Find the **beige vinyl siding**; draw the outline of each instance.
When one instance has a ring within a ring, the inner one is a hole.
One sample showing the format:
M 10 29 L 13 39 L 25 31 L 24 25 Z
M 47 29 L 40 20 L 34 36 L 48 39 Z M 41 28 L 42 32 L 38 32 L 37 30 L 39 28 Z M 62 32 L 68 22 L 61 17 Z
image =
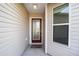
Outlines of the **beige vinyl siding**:
M 68 55 L 67 56 L 77 55 L 75 56 L 79 55 L 78 51 L 79 53 L 79 3 L 70 3 L 70 7 L 69 5 L 70 12 L 68 13 L 70 13 L 69 22 L 70 26 L 69 24 L 69 45 L 68 46 L 54 42 L 53 41 L 53 25 L 52 27 L 53 21 L 53 8 L 57 7 L 58 5 L 62 5 L 60 4 L 48 4 L 47 7 L 47 53 L 54 56 L 61 56 L 66 55 L 64 56 Z
M 5 56 L 10 55 L 8 56 L 12 55 L 10 56 L 17 55 L 21 55 L 26 48 L 28 44 L 28 40 L 29 38 L 28 33 L 29 35 L 28 31 L 29 33 L 29 23 L 28 25 L 29 21 L 28 22 L 29 18 L 28 20 L 29 16 L 28 18 L 28 12 L 27 11 L 23 5 L 24 4 L 16 4 L 12 3 L 11 5 L 11 3 L 7 4 L 5 3 L 1 3 L 0 6 L 0 56 L 3 55 L 7 55 Z

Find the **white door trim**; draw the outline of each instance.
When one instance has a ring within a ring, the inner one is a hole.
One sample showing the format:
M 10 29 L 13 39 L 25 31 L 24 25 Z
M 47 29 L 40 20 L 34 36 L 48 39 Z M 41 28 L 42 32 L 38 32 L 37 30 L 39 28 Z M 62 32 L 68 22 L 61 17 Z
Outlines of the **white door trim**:
M 68 19 L 69 23 L 56 24 L 53 24 L 53 22 L 54 20 L 53 19 L 55 18 L 53 18 L 51 19 L 53 20 L 52 23 L 52 26 L 56 25 L 54 26 L 59 25 L 68 25 L 69 26 L 68 29 L 68 45 L 60 44 L 62 43 L 52 42 L 55 43 L 62 45 L 66 47 L 70 47 L 70 18 L 71 20 L 70 15 L 71 17 L 70 11 L 71 13 L 70 8 L 70 3 L 68 3 L 69 5 L 69 21 Z M 55 8 L 64 4 L 66 3 L 63 3 L 63 4 L 59 4 L 53 8 L 52 9 L 52 16 L 53 17 L 53 10 Z M 53 28 L 52 29 L 53 31 Z M 53 44 L 52 43 L 52 45 L 53 45 Z
M 47 3 L 45 6 L 45 53 L 47 53 Z

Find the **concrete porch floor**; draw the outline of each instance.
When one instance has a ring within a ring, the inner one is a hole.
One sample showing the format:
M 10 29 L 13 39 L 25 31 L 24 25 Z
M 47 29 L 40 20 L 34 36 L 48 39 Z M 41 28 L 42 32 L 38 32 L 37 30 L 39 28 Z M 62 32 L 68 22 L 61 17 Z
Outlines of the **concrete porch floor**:
M 46 54 L 45 53 L 43 48 L 34 48 L 28 47 L 24 53 L 23 52 L 23 56 L 50 56 Z

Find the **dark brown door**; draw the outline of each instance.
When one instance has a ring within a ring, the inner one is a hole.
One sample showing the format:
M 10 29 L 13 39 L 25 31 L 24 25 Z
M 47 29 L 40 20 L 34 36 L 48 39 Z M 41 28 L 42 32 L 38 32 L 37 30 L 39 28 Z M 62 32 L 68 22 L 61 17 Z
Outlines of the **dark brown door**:
M 32 43 L 41 43 L 41 19 L 39 18 L 32 18 Z

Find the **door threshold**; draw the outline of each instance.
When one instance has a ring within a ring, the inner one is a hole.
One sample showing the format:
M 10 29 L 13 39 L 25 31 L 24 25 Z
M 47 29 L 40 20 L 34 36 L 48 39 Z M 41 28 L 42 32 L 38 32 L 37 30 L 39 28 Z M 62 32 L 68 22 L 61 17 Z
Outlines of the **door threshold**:
M 42 45 L 31 45 L 31 48 L 42 48 Z

